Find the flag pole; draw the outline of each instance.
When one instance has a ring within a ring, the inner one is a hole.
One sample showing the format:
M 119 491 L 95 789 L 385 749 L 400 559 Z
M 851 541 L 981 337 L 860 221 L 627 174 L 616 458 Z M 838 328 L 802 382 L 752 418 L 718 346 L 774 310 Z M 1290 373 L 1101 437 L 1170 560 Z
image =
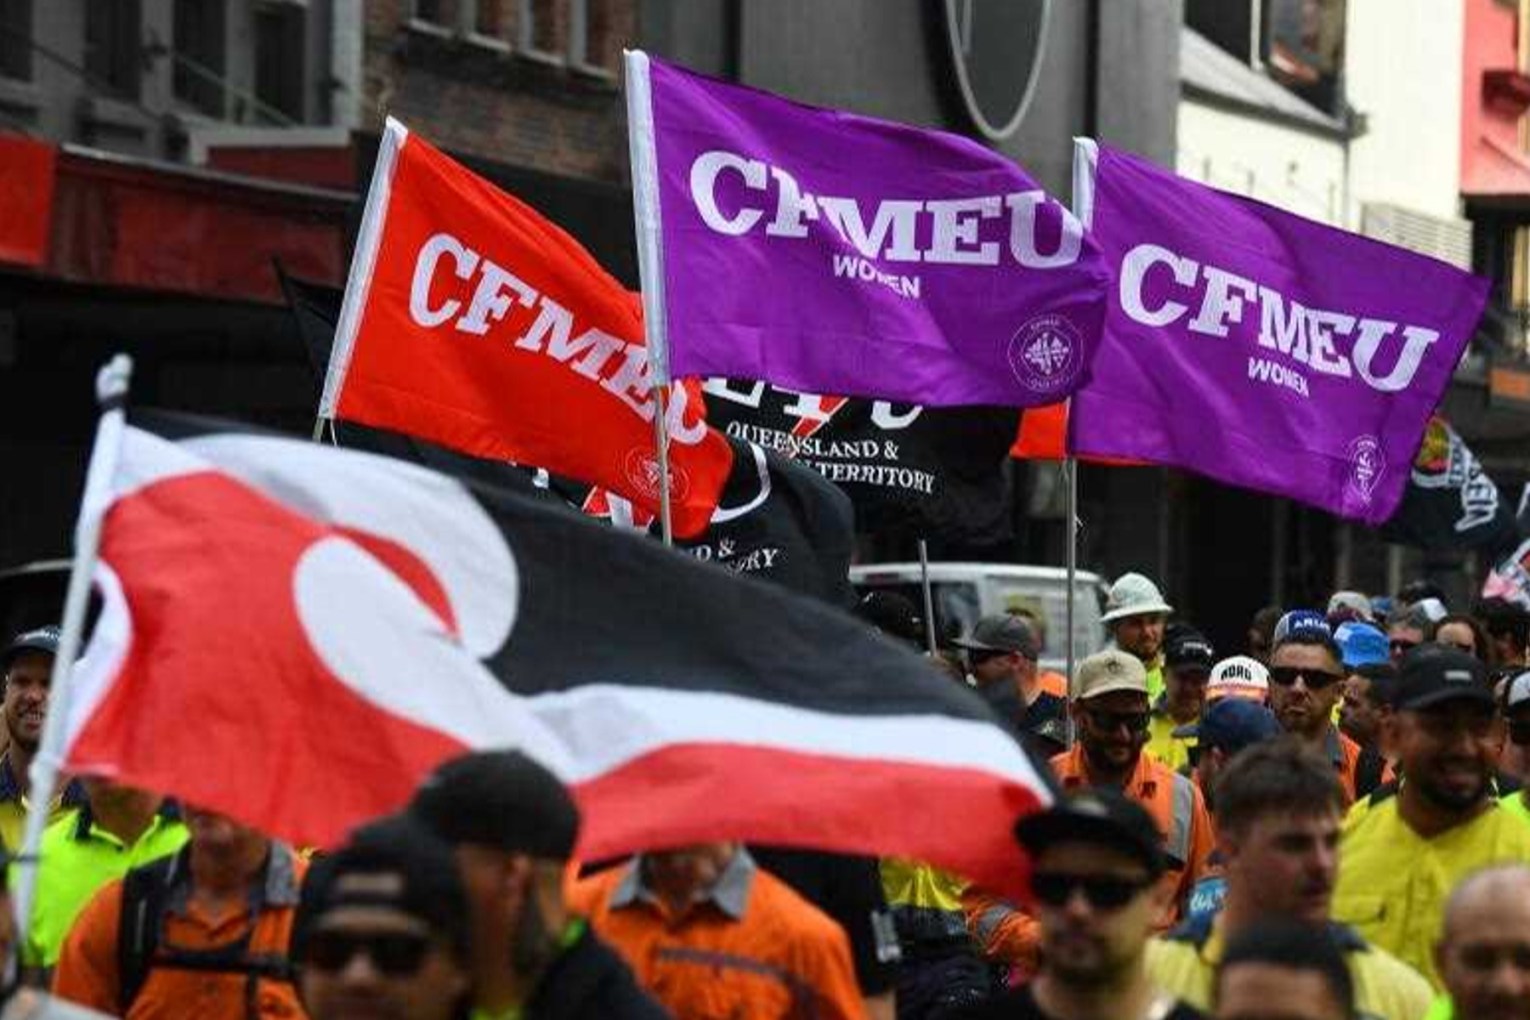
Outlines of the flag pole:
M 30 798 L 21 853 L 17 861 L 16 905 L 17 945 L 24 944 L 31 923 L 38 871 L 38 851 L 59 776 L 68 725 L 72 676 L 81 643 L 94 570 L 99 550 L 102 521 L 110 496 L 123 441 L 126 399 L 132 372 L 132 360 L 120 353 L 99 371 L 96 382 L 97 400 L 102 412 L 98 423 L 75 532 L 75 553 L 67 589 L 59 643 L 51 674 L 49 704 L 39 745 L 30 768 Z
M 925 539 L 919 538 L 918 545 L 926 638 L 929 653 L 933 656 L 938 654 L 938 646 L 929 568 L 927 544 Z
M 1071 698 L 1076 658 L 1075 634 L 1077 553 L 1079 532 L 1077 458 L 1072 454 L 1070 437 L 1074 424 L 1071 397 L 1066 403 L 1068 410 L 1063 463 L 1065 490 L 1066 535 L 1065 570 L 1067 584 L 1065 619 L 1066 630 L 1065 657 L 1068 685 L 1064 699 Z M 1072 169 L 1072 212 L 1086 232 L 1091 229 L 1093 220 L 1095 173 L 1098 151 L 1095 141 L 1088 138 L 1075 138 Z
M 1066 638 L 1065 662 L 1068 685 L 1065 698 L 1071 693 L 1076 657 L 1075 639 L 1076 585 L 1078 532 L 1077 485 L 1077 459 L 1070 455 L 1063 460 L 1065 491 L 1066 537 L 1066 580 L 1067 590 L 1065 618 Z
M 654 426 L 659 482 L 661 529 L 665 546 L 673 545 L 667 422 L 669 375 L 667 356 L 667 327 L 658 176 L 649 59 L 642 50 L 625 50 L 626 95 L 635 228 L 646 346 L 649 354 L 655 412 Z

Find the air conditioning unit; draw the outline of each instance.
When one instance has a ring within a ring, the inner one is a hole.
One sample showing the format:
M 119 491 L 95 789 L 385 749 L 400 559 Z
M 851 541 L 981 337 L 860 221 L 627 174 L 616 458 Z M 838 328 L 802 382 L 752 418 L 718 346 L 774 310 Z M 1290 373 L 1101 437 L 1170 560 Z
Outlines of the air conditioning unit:
M 1468 270 L 1472 264 L 1472 224 L 1468 220 L 1456 218 L 1441 218 L 1392 204 L 1367 202 L 1362 204 L 1361 233 L 1366 236 L 1433 257 Z

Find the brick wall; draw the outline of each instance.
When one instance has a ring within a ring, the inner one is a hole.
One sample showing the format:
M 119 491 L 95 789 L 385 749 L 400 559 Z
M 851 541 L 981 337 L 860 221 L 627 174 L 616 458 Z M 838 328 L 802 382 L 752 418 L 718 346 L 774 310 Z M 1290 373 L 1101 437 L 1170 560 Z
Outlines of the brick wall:
M 386 113 L 399 118 L 434 144 L 450 150 L 551 173 L 614 182 L 627 179 L 624 99 L 619 88 L 621 47 L 632 44 L 636 29 L 636 0 L 585 0 L 590 29 L 587 47 L 591 68 L 574 66 L 569 58 L 572 0 L 529 0 L 534 20 L 533 51 L 522 45 L 522 0 L 434 0 L 424 6 L 437 17 L 433 26 L 410 26 L 413 0 L 366 0 L 365 128 L 378 130 Z

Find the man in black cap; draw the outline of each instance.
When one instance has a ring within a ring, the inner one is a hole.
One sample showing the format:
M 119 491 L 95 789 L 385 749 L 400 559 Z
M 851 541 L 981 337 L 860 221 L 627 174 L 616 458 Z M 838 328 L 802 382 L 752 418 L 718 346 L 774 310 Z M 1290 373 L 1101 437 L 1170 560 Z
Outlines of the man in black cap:
M 968 637 L 956 639 L 953 643 L 964 650 L 969 672 L 975 681 L 979 692 L 1001 718 L 1007 722 L 1027 749 L 1044 760 L 1066 749 L 1069 741 L 1066 700 L 1042 690 L 1037 671 L 1039 647 L 1029 625 L 1016 615 L 1001 615 L 979 618 Z
M 471 1000 L 467 900 L 450 847 L 409 816 L 393 816 L 363 827 L 333 856 L 320 859 L 306 881 L 292 952 L 301 967 L 300 987 L 303 1004 L 312 1020 L 358 1020 L 382 1016 L 395 1020 L 464 1020 Z
M 0 756 L 0 841 L 12 852 L 19 851 L 24 830 L 30 781 L 30 766 L 38 748 L 47 711 L 54 662 L 61 634 L 55 625 L 23 632 L 14 638 L 0 657 L 0 673 L 4 678 L 4 693 L 0 708 L 4 720 L 7 744 Z M 83 787 L 73 780 L 59 793 L 50 809 L 50 821 L 67 809 L 83 805 L 86 799 Z
M 1195 742 L 1193 775 L 1209 810 L 1215 813 L 1214 789 L 1217 777 L 1230 759 L 1245 748 L 1280 735 L 1284 732 L 1273 712 L 1264 705 L 1244 698 L 1223 698 L 1209 705 L 1198 722 L 1180 728 L 1175 732 Z
M 1181 735 L 1180 728 L 1194 724 L 1200 717 L 1206 700 L 1207 682 L 1216 657 L 1209 640 L 1189 626 L 1172 625 L 1165 642 L 1164 661 L 1165 690 L 1152 705 L 1148 742 L 1145 750 L 1173 770 L 1188 774 L 1190 770 L 1190 752 L 1195 738 Z
M 1401 659 L 1394 695 L 1394 710 L 1385 723 L 1389 745 L 1397 755 L 1404 778 L 1395 796 L 1364 801 L 1346 820 L 1338 878 L 1334 893 L 1334 916 L 1423 973 L 1438 990 L 1442 983 L 1436 967 L 1434 944 L 1449 893 L 1463 877 L 1483 867 L 1506 861 L 1530 861 L 1530 829 L 1495 799 L 1492 781 L 1502 736 L 1496 701 L 1477 657 L 1437 644 L 1410 652 Z
M 453 847 L 469 903 L 475 1017 L 492 1018 L 511 1015 L 523 1020 L 657 1020 L 667 1014 L 638 987 L 629 968 L 564 903 L 563 879 L 577 839 L 579 818 L 574 802 L 557 777 L 518 751 L 474 752 L 441 765 L 421 786 L 408 808 L 408 813 Z
M 1108 1017 L 1190 1020 L 1201 1014 L 1157 991 L 1143 966 L 1147 941 L 1165 906 L 1166 888 L 1159 880 L 1166 868 L 1158 827 L 1145 809 L 1111 790 L 1086 790 L 1020 822 L 1015 832 L 1032 861 L 1031 887 L 1041 931 L 1041 967 L 1032 981 L 957 1015 L 968 1020 L 1095 1020 Z

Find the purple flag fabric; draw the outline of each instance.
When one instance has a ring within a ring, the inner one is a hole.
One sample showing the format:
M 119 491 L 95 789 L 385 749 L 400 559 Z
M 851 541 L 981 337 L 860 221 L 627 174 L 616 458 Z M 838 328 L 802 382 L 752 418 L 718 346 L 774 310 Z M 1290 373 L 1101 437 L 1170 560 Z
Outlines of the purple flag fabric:
M 1489 283 L 1448 264 L 1304 219 L 1264 204 L 1190 182 L 1136 157 L 1089 142 L 1079 143 L 1077 180 L 1087 185 L 1080 211 L 1116 279 L 1090 383 L 1073 396 L 1069 448 L 1079 455 L 1125 457 L 1185 468 L 1223 482 L 1292 498 L 1374 525 L 1389 519 L 1401 498 L 1427 420 L 1438 403 L 1482 312 Z
M 1103 262 L 1076 219 L 1011 161 L 966 138 L 789 102 L 763 92 L 712 80 L 651 59 L 650 84 L 670 370 L 672 375 L 761 379 L 792 390 L 923 404 L 1036 406 L 1064 398 L 1086 379 L 1103 317 L 1108 281 Z

